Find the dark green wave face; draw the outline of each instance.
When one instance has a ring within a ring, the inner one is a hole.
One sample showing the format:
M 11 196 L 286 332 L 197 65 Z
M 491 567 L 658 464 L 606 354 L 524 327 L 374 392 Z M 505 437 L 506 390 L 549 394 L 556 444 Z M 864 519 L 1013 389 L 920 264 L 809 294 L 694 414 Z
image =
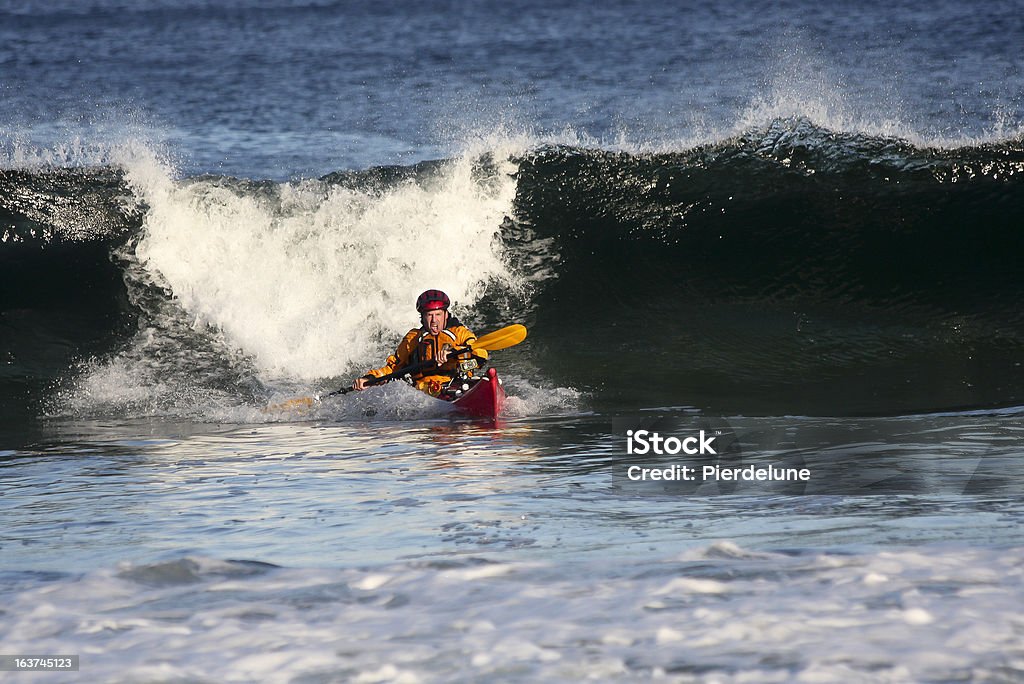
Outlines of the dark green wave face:
M 782 120 L 732 140 L 684 152 L 646 155 L 567 147 L 541 147 L 519 157 L 514 209 L 501 228 L 504 252 L 513 269 L 531 284 L 514 292 L 495 285 L 481 304 L 461 314 L 482 331 L 517 321 L 530 326 L 530 340 L 504 359 L 502 367 L 534 382 L 585 389 L 585 404 L 603 410 L 685 405 L 718 412 L 754 414 L 878 414 L 1016 405 L 1021 402 L 1024 274 L 1020 261 L 1024 209 L 1024 140 L 953 149 L 920 149 L 899 140 L 838 134 L 799 120 Z M 120 170 L 103 168 L 2 172 L 1 323 L 5 340 L 0 399 L 9 421 L 30 421 L 80 362 L 113 354 L 138 330 L 151 329 L 162 382 L 192 377 L 248 400 L 259 396 L 260 378 L 239 354 L 182 322 L 169 329 L 154 313 L 174 306 L 175 295 L 139 277 L 131 254 L 149 208 L 135 205 Z M 331 174 L 321 184 L 378 192 L 412 182 L 429 188 L 447 167 L 442 161 Z M 217 183 L 244 197 L 271 202 L 284 188 L 277 183 L 208 177 L 181 182 Z M 494 179 L 494 160 L 482 156 L 475 168 L 481 184 Z
M 781 121 L 728 142 L 683 153 L 642 155 L 567 148 L 540 149 L 521 160 L 517 206 L 523 262 L 548 275 L 531 305 L 535 361 L 558 381 L 592 389 L 601 405 L 688 405 L 735 412 L 832 414 L 900 412 L 1019 403 L 1024 375 L 1020 362 L 1024 325 L 1019 303 L 1024 291 L 1024 268 L 1015 256 L 1024 246 L 1024 141 L 948 150 L 919 149 L 901 141 L 833 133 L 797 120 Z
M 141 225 L 141 216 L 135 211 L 125 211 L 118 199 L 130 195 L 120 171 L 104 168 L 90 169 L 0 170 L 0 338 L 0 427 L 22 432 L 41 411 L 42 402 L 76 362 L 112 352 L 130 329 L 135 316 L 126 296 L 123 272 L 113 260 L 112 250 Z

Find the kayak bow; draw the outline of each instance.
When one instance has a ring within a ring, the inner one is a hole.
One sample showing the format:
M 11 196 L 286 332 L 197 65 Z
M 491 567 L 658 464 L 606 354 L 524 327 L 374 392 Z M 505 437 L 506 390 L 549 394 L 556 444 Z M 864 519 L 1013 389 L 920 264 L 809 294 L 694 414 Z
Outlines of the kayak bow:
M 461 390 L 452 399 L 448 399 L 457 410 L 467 415 L 484 418 L 495 419 L 499 415 L 507 395 L 503 387 L 502 381 L 498 378 L 496 370 L 492 367 L 488 369 L 486 375 L 478 379 L 466 390 Z

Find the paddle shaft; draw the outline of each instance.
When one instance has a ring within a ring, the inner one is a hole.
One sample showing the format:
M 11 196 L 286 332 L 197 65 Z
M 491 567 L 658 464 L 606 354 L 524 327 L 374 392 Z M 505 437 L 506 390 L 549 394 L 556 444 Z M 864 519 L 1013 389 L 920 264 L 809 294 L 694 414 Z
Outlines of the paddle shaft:
M 392 380 L 398 379 L 416 373 L 438 367 L 436 360 L 429 360 L 417 364 L 413 364 L 399 369 L 391 373 L 377 377 L 372 377 L 367 379 L 366 386 L 372 386 L 385 383 Z M 346 387 L 324 395 L 325 397 L 343 395 L 356 390 L 351 387 Z M 450 356 L 455 355 L 470 350 L 472 347 L 466 346 L 464 347 L 452 349 L 449 353 Z

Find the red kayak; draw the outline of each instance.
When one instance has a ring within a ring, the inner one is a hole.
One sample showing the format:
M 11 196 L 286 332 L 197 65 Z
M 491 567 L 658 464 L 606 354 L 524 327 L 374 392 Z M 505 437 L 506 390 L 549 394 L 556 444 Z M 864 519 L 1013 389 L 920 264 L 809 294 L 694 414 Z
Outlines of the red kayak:
M 453 393 L 445 393 L 440 398 L 451 402 L 456 409 L 467 415 L 484 418 L 495 419 L 499 415 L 507 395 L 497 374 L 496 370 L 492 367 L 487 370 L 486 376 L 467 381 L 460 388 L 456 388 Z

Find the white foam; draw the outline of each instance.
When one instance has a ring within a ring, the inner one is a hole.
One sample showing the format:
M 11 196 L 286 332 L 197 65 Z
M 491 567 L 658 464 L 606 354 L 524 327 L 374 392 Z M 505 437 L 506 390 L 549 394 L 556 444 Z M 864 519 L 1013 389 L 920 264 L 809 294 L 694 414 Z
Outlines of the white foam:
M 397 684 L 415 684 L 422 680 L 412 672 L 400 670 L 392 664 L 388 664 L 371 671 L 365 671 L 356 676 L 354 681 L 360 684 L 372 684 L 382 682 L 394 682 Z
M 694 578 L 680 577 L 672 580 L 662 587 L 653 592 L 656 595 L 674 595 L 691 593 L 700 594 L 720 594 L 729 591 L 727 584 L 713 580 Z
M 931 624 L 935 619 L 928 611 L 920 608 L 912 608 L 907 610 L 903 611 L 902 616 L 903 620 L 908 624 L 913 625 L 924 625 Z
M 390 575 L 378 573 L 379 574 L 371 574 L 361 579 L 353 585 L 356 588 L 365 591 L 372 591 L 377 589 L 384 585 L 392 579 Z
M 928 590 L 939 582 L 958 589 L 1007 557 L 1020 558 L 1019 549 L 970 549 L 929 546 L 896 553 L 908 561 L 882 585 L 864 584 L 864 569 L 890 563 L 889 552 L 841 553 L 846 563 L 825 563 L 809 556 L 739 554 L 715 559 L 711 548 L 698 560 L 639 558 L 626 567 L 619 562 L 594 565 L 582 574 L 564 566 L 519 561 L 483 566 L 503 570 L 497 573 L 471 573 L 473 566 L 456 569 L 399 563 L 377 569 L 275 569 L 251 573 L 214 559 L 192 558 L 151 566 L 124 566 L 22 587 L 3 596 L 10 609 L 0 624 L 0 637 L 13 649 L 33 647 L 103 656 L 89 659 L 90 674 L 98 679 L 140 679 L 162 667 L 167 676 L 286 681 L 331 673 L 365 681 L 414 681 L 433 677 L 490 680 L 514 669 L 533 681 L 597 678 L 618 672 L 635 678 L 677 665 L 680 652 L 690 664 L 711 664 L 705 678 L 726 681 L 913 681 L 954 678 L 957 673 L 1008 665 L 1003 653 L 1018 661 L 1017 612 L 1022 587 L 1019 563 L 990 578 L 993 593 L 972 596 Z M 665 587 L 664 570 L 692 561 L 694 570 L 716 571 L 715 591 L 677 592 L 654 608 L 647 598 Z M 153 577 L 177 577 L 172 566 L 186 564 L 190 570 L 188 581 L 154 582 Z M 345 587 L 359 588 L 354 601 Z
M 466 155 L 454 161 L 429 187 L 410 182 L 379 193 L 306 182 L 280 185 L 278 197 L 267 198 L 251 193 L 240 193 L 215 181 L 177 183 L 166 177 L 129 173 L 129 180 L 150 207 L 145 222 L 145 236 L 136 249 L 137 256 L 174 294 L 175 299 L 198 323 L 215 327 L 265 371 L 307 379 L 338 375 L 389 349 L 396 333 L 417 325 L 412 303 L 419 292 L 432 287 L 443 289 L 454 299 L 456 310 L 474 305 L 492 280 L 511 285 L 516 280 L 503 261 L 499 232 L 503 217 L 510 212 L 515 189 L 511 163 L 499 162 L 497 175 L 485 184 L 473 179 L 473 158 Z
M 511 418 L 544 415 L 555 415 L 562 411 L 572 411 L 578 409 L 583 395 L 577 389 L 562 387 L 547 387 L 535 384 L 524 378 L 503 375 L 503 381 L 509 393 L 503 411 L 503 416 Z

